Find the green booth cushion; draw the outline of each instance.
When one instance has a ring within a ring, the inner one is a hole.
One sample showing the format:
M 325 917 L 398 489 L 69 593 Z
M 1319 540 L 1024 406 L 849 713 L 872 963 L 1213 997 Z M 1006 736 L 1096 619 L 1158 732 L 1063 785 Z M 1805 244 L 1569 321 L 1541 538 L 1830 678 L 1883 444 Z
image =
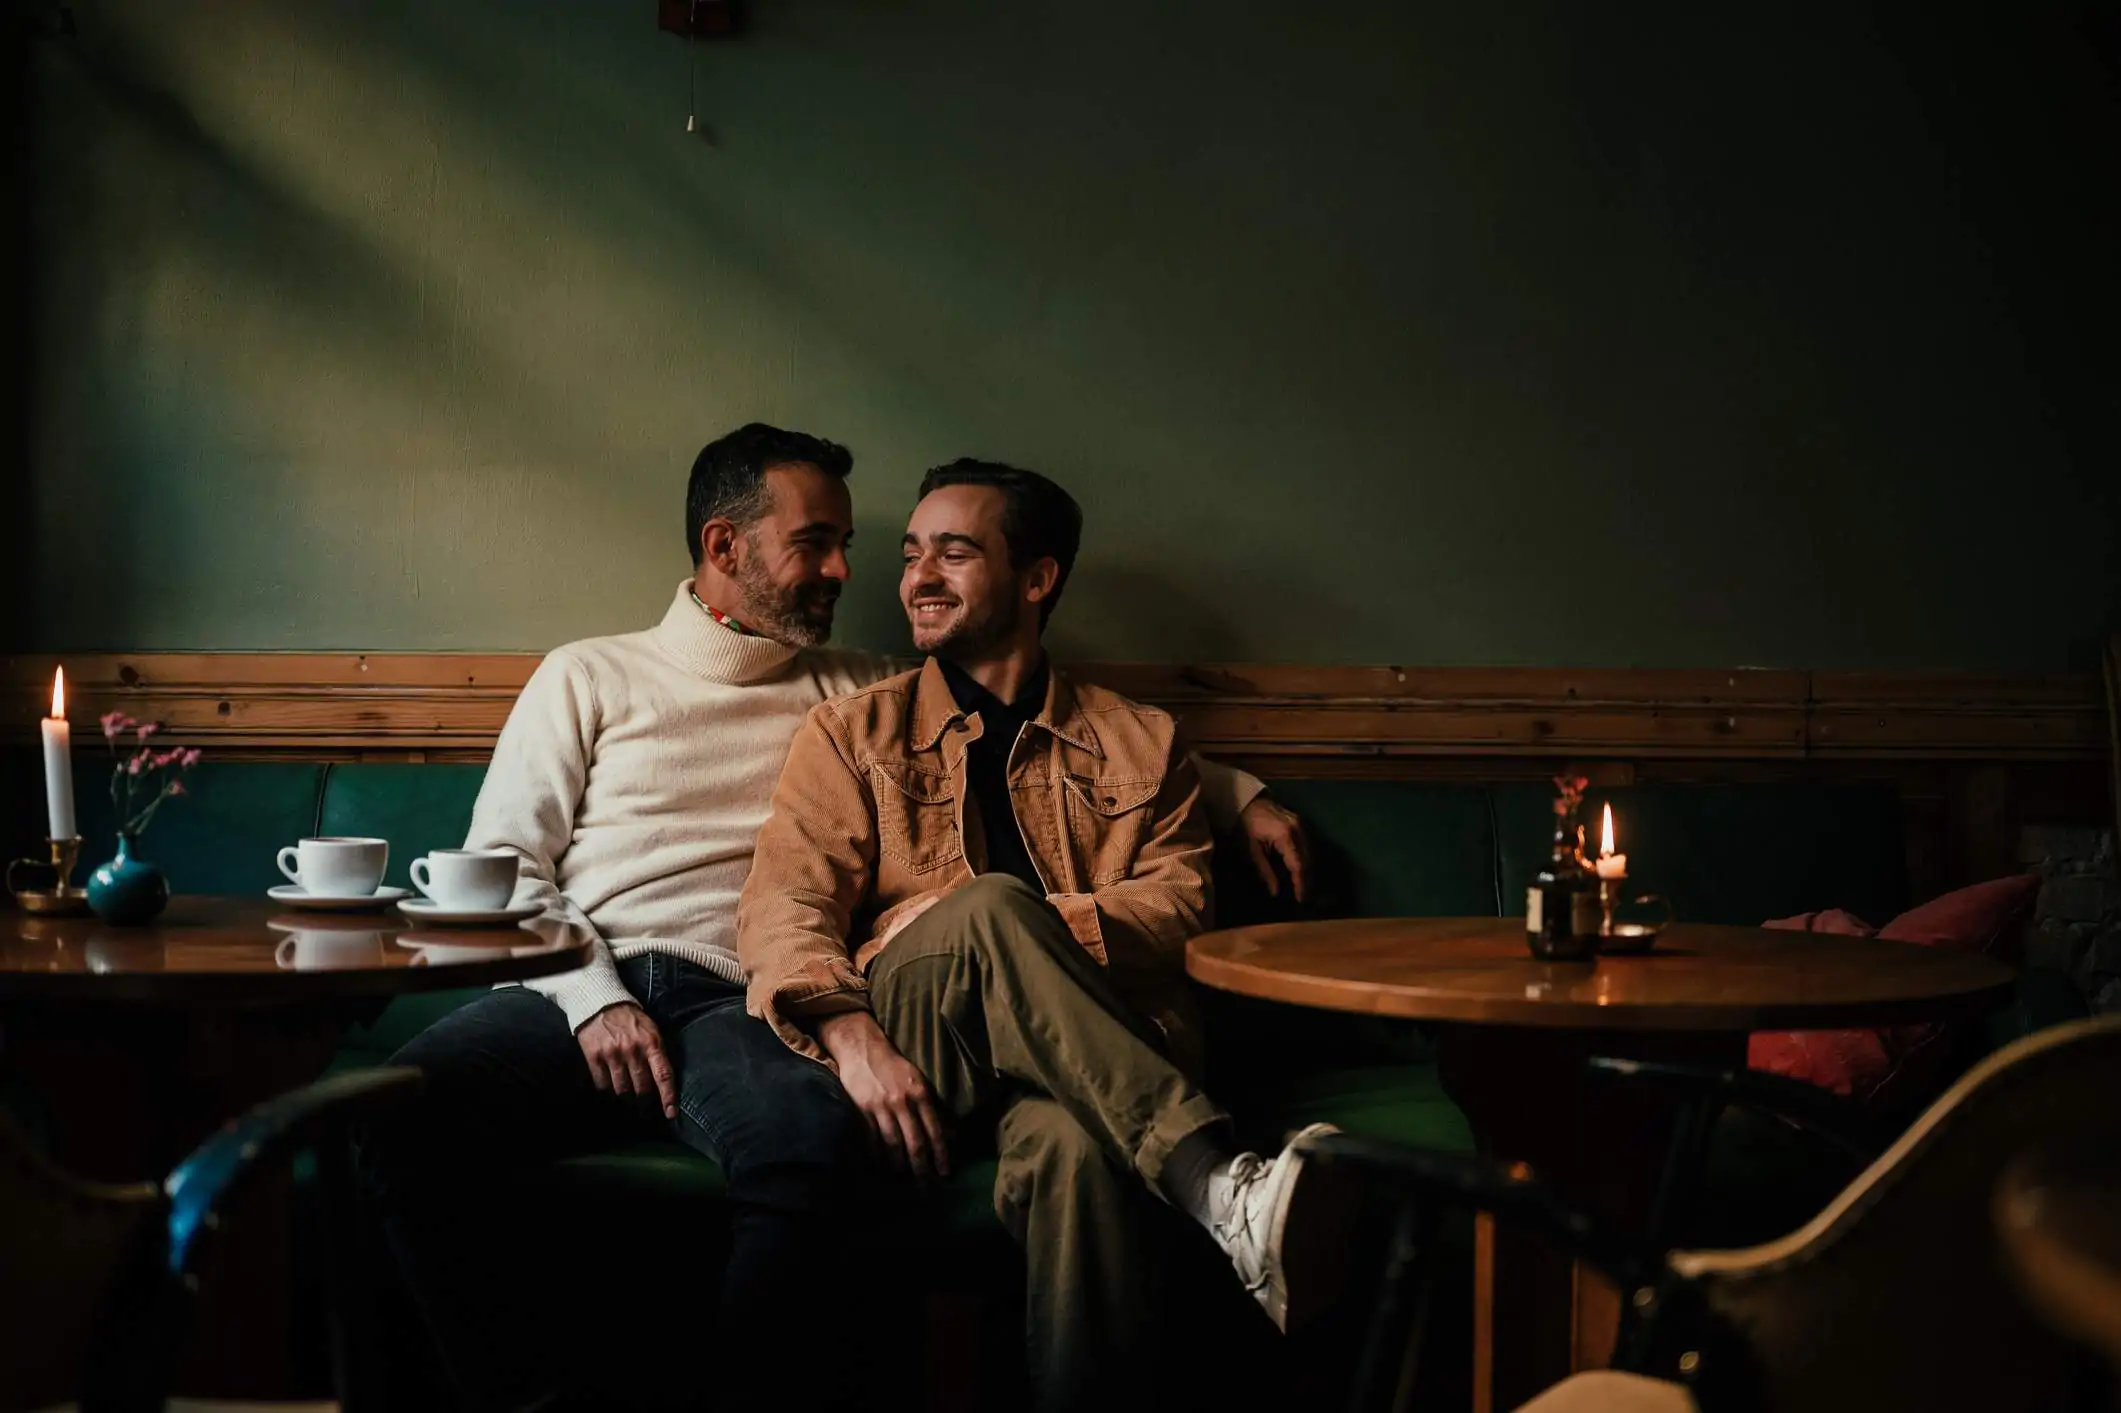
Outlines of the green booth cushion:
M 331 765 L 324 781 L 317 834 L 380 837 L 391 843 L 385 883 L 410 888 L 409 863 L 435 849 L 460 848 L 467 837 L 473 806 L 486 770 L 483 765 L 446 763 L 423 764 L 359 763 Z
M 409 1041 L 444 1016 L 489 988 L 472 987 L 408 994 L 394 998 L 371 1020 L 349 1026 L 331 1066 L 332 1072 L 386 1064 Z
M 1274 798 L 1301 816 L 1311 848 L 1310 898 L 1299 906 L 1284 888 L 1279 898 L 1267 895 L 1244 849 L 1220 849 L 1216 861 L 1216 922 L 1223 927 L 1302 919 L 1360 916 L 1494 916 L 1496 895 L 1493 816 L 1484 787 L 1376 780 L 1286 780 L 1273 782 Z M 1430 1038 L 1413 1024 L 1377 1017 L 1330 1013 L 1262 1002 L 1202 989 L 1213 1085 L 1242 1088 L 1261 1075 L 1298 1069 L 1417 1062 L 1430 1058 Z
M 460 847 L 466 838 L 473 807 L 486 767 L 474 764 L 353 763 L 332 765 L 324 779 L 317 832 L 321 834 L 383 837 L 391 843 L 385 882 L 402 887 L 410 887 L 409 862 L 435 849 Z M 341 1047 L 341 1065 L 381 1064 L 426 1027 L 481 991 L 472 987 L 398 997 L 370 1023 L 352 1028 Z
M 1464 1114 L 1444 1092 L 1434 1064 L 1389 1064 L 1312 1070 L 1251 1086 L 1226 1099 L 1237 1115 L 1245 1141 L 1265 1152 L 1275 1151 L 1286 1134 L 1312 1122 L 1331 1122 L 1353 1135 L 1418 1147 L 1461 1153 L 1473 1152 L 1473 1138 Z
M 185 774 L 186 795 L 165 802 L 140 840 L 139 857 L 162 868 L 173 893 L 255 895 L 286 882 L 275 861 L 279 849 L 315 832 L 320 789 L 326 769 L 322 764 L 286 762 L 230 762 L 207 759 Z M 76 760 L 77 825 L 84 843 L 78 882 L 115 852 L 117 822 L 108 790 L 108 775 L 95 756 Z
M 1620 851 L 1628 854 L 1632 887 L 1666 896 L 1681 921 L 1753 926 L 1765 921 L 1825 908 L 1845 908 L 1876 923 L 1894 917 L 1907 905 L 1903 824 L 1898 797 L 1889 785 L 1749 784 L 1735 785 L 1660 785 L 1587 792 L 1584 814 L 1589 852 L 1597 853 L 1600 807 L 1612 803 Z M 1527 785 L 1493 787 L 1501 883 L 1500 914 L 1521 917 L 1531 878 L 1550 856 L 1553 827 L 1551 786 Z
M 1302 818 L 1311 848 L 1312 872 L 1310 915 L 1331 917 L 1448 916 L 1493 916 L 1496 912 L 1494 826 L 1485 788 L 1376 780 L 1291 780 L 1274 782 L 1273 797 Z M 1272 906 L 1263 907 L 1255 876 L 1252 888 L 1218 894 L 1218 926 L 1271 920 Z M 1250 874 L 1248 858 L 1228 859 Z
M 1278 1150 L 1287 1133 L 1311 1122 L 1332 1122 L 1353 1134 L 1422 1147 L 1470 1153 L 1473 1138 L 1462 1114 L 1443 1092 L 1432 1065 L 1387 1065 L 1298 1074 L 1235 1098 L 1243 1139 L 1267 1154 Z M 726 1181 L 717 1164 L 675 1141 L 650 1140 L 563 1160 L 540 1176 L 540 1186 L 613 1195 L 622 1190 L 629 1198 L 719 1201 L 726 1195 Z M 965 1162 L 945 1183 L 904 1210 L 901 1221 L 910 1236 L 981 1242 L 1000 1232 L 992 1200 L 996 1166 L 991 1157 Z
M 701 1203 L 720 1203 L 727 1195 L 727 1181 L 718 1164 L 675 1140 L 647 1140 L 560 1161 L 539 1173 L 533 1181 L 539 1191 L 600 1202 L 616 1200 L 629 1204 L 681 1203 L 695 1219 Z M 911 1197 L 887 1219 L 913 1250 L 932 1250 L 939 1239 L 960 1255 L 978 1255 L 980 1248 L 1006 1238 L 992 1205 L 997 1166 L 992 1157 L 964 1162 L 936 1189 Z

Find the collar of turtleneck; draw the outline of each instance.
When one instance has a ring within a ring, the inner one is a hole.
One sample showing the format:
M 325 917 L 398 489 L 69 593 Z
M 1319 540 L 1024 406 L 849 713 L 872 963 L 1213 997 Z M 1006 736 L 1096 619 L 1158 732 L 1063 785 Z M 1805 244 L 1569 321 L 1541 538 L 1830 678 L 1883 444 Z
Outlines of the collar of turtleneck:
M 654 639 L 680 665 L 706 680 L 736 684 L 760 681 L 779 675 L 801 650 L 770 638 L 737 631 L 715 620 L 694 598 L 689 582 L 679 584 L 672 604 L 661 623 L 651 632 Z

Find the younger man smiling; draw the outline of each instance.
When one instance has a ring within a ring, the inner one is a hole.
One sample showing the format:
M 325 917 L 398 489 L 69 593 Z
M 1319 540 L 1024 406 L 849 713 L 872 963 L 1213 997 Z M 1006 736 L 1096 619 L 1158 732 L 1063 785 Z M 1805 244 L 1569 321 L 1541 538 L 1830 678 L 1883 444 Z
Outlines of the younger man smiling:
M 1151 1191 L 1207 1228 L 1277 1325 L 1327 1298 L 1343 1202 L 1295 1142 L 1270 1162 L 1228 1147 L 1228 1116 L 1196 1087 L 1198 1046 L 1181 963 L 1186 940 L 1209 924 L 1209 840 L 1197 773 L 1166 714 L 1065 676 L 1048 664 L 1040 639 L 1077 555 L 1082 512 L 1066 491 L 1038 473 L 968 459 L 929 472 L 904 537 L 901 598 L 926 665 L 814 708 L 795 737 L 738 908 L 738 953 L 749 976 L 749 1005 L 795 1052 L 828 1062 L 888 1155 L 922 1179 L 950 1172 L 949 1127 L 990 1125 L 999 1156 L 995 1206 L 1027 1253 L 1031 1369 L 1043 1407 L 1070 1408 L 1127 1399 L 1158 1338 Z

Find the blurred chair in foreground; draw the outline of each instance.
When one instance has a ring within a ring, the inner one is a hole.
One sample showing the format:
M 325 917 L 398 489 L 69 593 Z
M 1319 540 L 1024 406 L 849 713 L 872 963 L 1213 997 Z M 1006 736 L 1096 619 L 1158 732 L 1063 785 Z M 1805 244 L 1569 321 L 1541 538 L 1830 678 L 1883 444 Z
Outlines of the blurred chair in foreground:
M 0 1413 L 76 1405 L 85 1413 L 226 1405 L 167 1403 L 168 1390 L 185 1344 L 202 1249 L 233 1209 L 240 1221 L 240 1194 L 258 1174 L 311 1150 L 327 1211 L 334 1281 L 360 1268 L 347 1125 L 409 1099 L 421 1084 L 418 1071 L 400 1068 L 357 1072 L 326 1080 L 259 1105 L 201 1144 L 161 1184 L 106 1185 L 79 1181 L 53 1167 L 6 1112 L 0 1110 Z M 344 1403 L 365 1302 L 342 1290 L 333 1309 L 333 1373 Z
M 1614 1410 L 1618 1413 L 1870 1413 L 1890 1407 L 2006 1413 L 2081 1406 L 2080 1362 L 2067 1342 L 2021 1300 L 2004 1270 L 1990 1208 L 2013 1159 L 2061 1136 L 2112 1153 L 2121 1134 L 2121 1015 L 2054 1026 L 2000 1050 L 1969 1071 L 1812 1220 L 1778 1241 L 1735 1250 L 1666 1251 L 1640 1233 L 1615 1230 L 1515 1165 L 1334 1136 L 1314 1145 L 1321 1158 L 1364 1166 L 1400 1201 L 1399 1225 L 1354 1395 L 1357 1409 L 1406 1408 L 1431 1280 L 1423 1258 L 1440 1211 L 1458 1205 L 1537 1230 L 1603 1271 L 1628 1297 L 1613 1370 L 1577 1374 L 1525 1405 L 1525 1413 Z

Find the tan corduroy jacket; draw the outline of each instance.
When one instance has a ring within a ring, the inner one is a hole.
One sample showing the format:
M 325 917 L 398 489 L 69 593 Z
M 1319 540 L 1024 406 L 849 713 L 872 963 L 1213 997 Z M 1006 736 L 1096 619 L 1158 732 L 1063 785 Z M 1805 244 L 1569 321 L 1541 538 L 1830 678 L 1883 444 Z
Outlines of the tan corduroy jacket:
M 795 1020 L 866 1005 L 865 971 L 903 919 L 920 903 L 958 888 L 985 868 L 983 836 L 967 780 L 966 748 L 981 735 L 982 720 L 959 709 L 937 662 L 814 707 L 795 737 L 738 906 L 738 952 L 749 977 L 749 1007 L 802 1055 L 826 1058 L 809 1030 Z M 1196 769 L 1177 739 L 1172 717 L 1053 670 L 1043 711 L 1023 728 L 1010 753 L 1007 773 L 1021 835 L 1050 900 L 1077 941 L 1109 972 L 1121 995 L 1160 1026 L 1181 1065 L 1197 1065 L 1199 1036 L 1182 969 L 1185 942 L 1210 924 L 1210 838 Z

